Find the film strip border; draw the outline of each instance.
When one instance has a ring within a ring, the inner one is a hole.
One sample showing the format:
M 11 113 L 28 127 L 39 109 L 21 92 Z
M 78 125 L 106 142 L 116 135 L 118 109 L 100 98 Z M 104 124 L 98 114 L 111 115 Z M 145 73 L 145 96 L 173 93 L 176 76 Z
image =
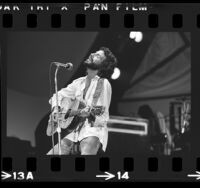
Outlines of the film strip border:
M 108 173 L 115 174 L 120 172 L 124 173 L 125 172 L 130 173 L 134 178 L 128 180 L 131 181 L 136 181 L 152 179 L 162 181 L 167 180 L 172 181 L 181 180 L 185 180 L 190 181 L 199 180 L 200 164 L 200 157 L 192 160 L 190 158 L 172 157 L 144 157 L 136 158 L 130 157 L 118 158 L 100 157 L 100 158 L 89 156 L 91 157 L 54 157 L 43 159 L 38 159 L 34 157 L 29 157 L 24 160 L 20 159 L 13 159 L 9 157 L 3 158 L 2 163 L 2 171 L 8 173 L 19 172 L 17 171 L 30 172 L 36 174 L 36 180 L 40 181 L 45 180 L 51 181 L 51 176 L 53 180 L 57 179 L 55 177 L 59 176 L 61 181 L 86 180 L 92 180 L 99 181 L 96 177 L 97 174 Z M 60 177 L 59 174 L 65 175 Z M 70 176 L 66 176 L 67 173 Z M 189 178 L 190 175 L 193 178 Z M 45 173 L 45 177 L 43 180 L 44 175 Z M 193 174 L 196 172 L 198 174 Z
M 168 29 L 166 30 L 173 29 L 196 29 L 200 28 L 200 14 L 190 14 L 186 17 L 184 14 L 174 13 L 165 15 L 153 13 L 141 15 L 133 14 L 126 13 L 121 15 L 120 14 L 112 15 L 107 13 L 103 14 L 87 15 L 89 14 L 80 14 L 64 15 L 55 13 L 49 14 L 35 14 L 29 13 L 24 15 L 7 13 L 1 15 L 3 16 L 0 21 L 0 27 L 7 29 L 30 29 L 34 30 L 51 29 L 65 29 L 69 30 L 80 29 L 107 29 L 111 28 L 122 29 L 141 29 L 139 30 L 146 29 Z
M 182 171 L 183 167 L 183 159 L 180 157 L 171 157 L 171 160 L 169 157 L 168 160 L 171 161 L 171 170 L 174 171 L 179 172 L 177 171 Z M 160 159 L 156 157 L 148 157 L 147 160 L 147 170 L 150 171 L 158 171 L 159 169 L 159 161 Z M 105 171 L 109 171 L 110 167 L 110 161 L 113 160 L 108 157 L 102 157 L 98 159 L 99 161 L 99 170 L 104 172 Z M 85 171 L 86 162 L 86 158 L 82 157 L 77 157 L 75 158 L 75 162 L 74 169 L 77 171 Z M 52 171 L 61 171 L 61 159 L 63 158 L 57 157 L 54 157 L 50 158 L 50 167 Z M 134 171 L 134 158 L 129 157 L 125 157 L 122 161 L 123 161 L 123 170 L 126 171 Z M 37 169 L 37 158 L 33 157 L 28 157 L 26 160 L 26 170 L 29 171 L 36 171 Z M 2 160 L 3 164 L 2 165 L 2 170 L 4 171 L 8 171 L 8 172 L 13 170 L 13 159 L 10 157 L 4 157 Z M 197 158 L 196 159 L 196 170 L 200 171 L 200 157 L 199 157 Z M 161 160 L 162 162 L 162 157 Z
M 40 27 L 40 19 L 38 15 L 36 14 L 27 14 L 26 19 L 23 23 L 25 27 L 30 28 L 38 28 L 39 25 Z M 64 25 L 65 20 L 64 20 L 62 15 L 60 14 L 53 14 L 50 16 L 50 20 L 49 27 L 54 28 L 62 28 L 65 24 Z M 181 14 L 174 14 L 172 15 L 171 16 L 171 26 L 169 23 L 169 28 L 174 28 L 176 29 L 185 27 L 184 26 L 184 16 Z M 15 15 L 9 14 L 3 14 L 2 17 L 2 27 L 5 28 L 11 28 L 16 27 L 15 22 Z M 162 20 L 159 20 L 159 15 L 157 14 L 149 14 L 146 21 L 148 29 L 149 28 L 159 28 L 159 24 L 162 23 Z M 100 14 L 99 17 L 98 22 L 99 20 L 99 25 L 96 25 L 100 28 L 109 28 L 111 24 L 112 18 L 111 19 L 112 16 L 108 14 Z M 86 28 L 88 23 L 87 20 L 87 15 L 83 14 L 77 14 L 75 17 L 74 24 L 75 22 L 75 28 Z M 125 14 L 123 17 L 123 27 L 126 28 L 134 28 L 135 26 L 135 15 L 133 14 Z M 194 24 L 197 28 L 200 28 L 200 14 L 198 14 L 194 20 L 196 20 Z M 71 28 L 70 25 L 69 28 Z
M 41 30 L 47 30 L 51 31 L 58 30 L 72 30 L 76 29 L 76 31 L 89 30 L 96 30 L 101 29 L 106 30 L 110 28 L 121 29 L 135 29 L 139 30 L 146 29 L 170 30 L 171 31 L 179 29 L 186 30 L 188 31 L 200 28 L 200 13 L 197 6 L 193 11 L 186 9 L 181 10 L 177 9 L 177 11 L 172 10 L 167 12 L 143 12 L 143 14 L 137 13 L 120 13 L 112 14 L 112 12 L 104 13 L 89 13 L 87 14 L 83 12 L 70 14 L 50 13 L 50 12 L 42 14 L 43 13 L 6 13 L 0 14 L 0 25 L 1 31 L 14 31 L 20 29 L 30 30 L 34 31 Z M 20 161 L 21 163 L 15 162 L 19 159 L 8 157 L 2 158 L 2 171 L 9 172 L 16 170 L 15 165 L 21 166 L 23 170 L 37 172 L 38 170 L 43 171 L 43 161 L 47 168 L 54 173 L 61 172 L 65 169 L 69 170 L 74 169 L 74 171 L 78 172 L 81 179 L 81 175 L 88 171 L 88 168 L 94 167 L 93 172 L 98 169 L 103 172 L 112 170 L 114 166 L 118 167 L 121 166 L 120 170 L 139 173 L 141 175 L 147 172 L 155 173 L 165 171 L 167 169 L 175 174 L 184 172 L 184 177 L 187 178 L 187 173 L 191 172 L 191 169 L 198 171 L 200 171 L 200 157 L 195 157 L 188 165 L 188 159 L 177 157 L 169 157 L 165 158 L 159 157 L 148 157 L 144 159 L 140 159 L 138 164 L 138 158 L 126 157 L 121 160 L 113 160 L 113 158 L 106 157 L 98 158 L 95 160 L 89 161 L 87 157 L 86 158 L 82 157 L 72 158 L 68 160 L 63 160 L 63 158 L 57 157 L 49 158 L 46 160 L 41 160 L 40 158 L 30 157 Z M 167 178 L 164 174 L 162 179 Z

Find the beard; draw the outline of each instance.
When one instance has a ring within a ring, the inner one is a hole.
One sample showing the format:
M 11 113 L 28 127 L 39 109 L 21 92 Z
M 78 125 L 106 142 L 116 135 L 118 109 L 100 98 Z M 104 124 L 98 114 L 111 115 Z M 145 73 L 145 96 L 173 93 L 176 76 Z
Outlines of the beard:
M 85 67 L 93 70 L 97 70 L 101 69 L 102 63 L 95 63 L 91 57 L 88 58 L 88 59 L 84 61 L 84 65 L 87 66 Z

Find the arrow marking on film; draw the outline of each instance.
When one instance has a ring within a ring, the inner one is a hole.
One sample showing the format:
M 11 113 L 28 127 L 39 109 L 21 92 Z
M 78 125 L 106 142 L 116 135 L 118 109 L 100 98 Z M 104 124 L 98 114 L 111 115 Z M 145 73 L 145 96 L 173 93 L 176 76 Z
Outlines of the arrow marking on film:
M 96 175 L 96 177 L 100 177 L 107 178 L 104 180 L 108 180 L 115 177 L 115 175 L 108 172 L 104 172 L 106 173 L 103 175 Z
M 191 177 L 196 177 L 196 180 L 200 180 L 200 172 L 198 171 L 196 171 L 196 174 L 189 174 L 186 176 Z
M 12 177 L 12 175 L 7 173 L 3 171 L 2 170 L 1 175 L 2 180 Z

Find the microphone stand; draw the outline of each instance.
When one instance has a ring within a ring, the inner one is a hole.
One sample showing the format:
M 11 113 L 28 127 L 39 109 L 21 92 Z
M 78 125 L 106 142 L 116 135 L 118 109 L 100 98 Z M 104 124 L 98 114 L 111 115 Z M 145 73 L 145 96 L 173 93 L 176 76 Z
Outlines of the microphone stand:
M 56 108 L 57 112 L 56 116 L 57 124 L 58 141 L 58 152 L 60 156 L 61 154 L 61 131 L 59 119 L 58 116 L 59 118 L 59 112 L 60 114 L 58 107 L 58 95 L 57 80 L 57 74 L 59 67 L 59 66 L 58 64 L 55 72 L 55 85 L 56 99 Z

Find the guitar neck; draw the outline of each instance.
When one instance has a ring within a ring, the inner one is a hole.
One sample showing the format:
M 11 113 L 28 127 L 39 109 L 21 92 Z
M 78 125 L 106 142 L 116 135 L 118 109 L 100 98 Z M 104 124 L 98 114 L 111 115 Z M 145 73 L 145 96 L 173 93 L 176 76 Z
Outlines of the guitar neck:
M 76 110 L 71 110 L 68 116 L 68 117 L 72 117 L 80 114 L 80 111 L 83 109 L 80 109 Z M 91 112 L 93 108 L 91 110 L 90 108 L 88 112 L 90 112 L 91 114 Z
M 71 117 L 75 116 L 79 114 L 81 110 L 72 110 L 69 115 L 69 117 Z

